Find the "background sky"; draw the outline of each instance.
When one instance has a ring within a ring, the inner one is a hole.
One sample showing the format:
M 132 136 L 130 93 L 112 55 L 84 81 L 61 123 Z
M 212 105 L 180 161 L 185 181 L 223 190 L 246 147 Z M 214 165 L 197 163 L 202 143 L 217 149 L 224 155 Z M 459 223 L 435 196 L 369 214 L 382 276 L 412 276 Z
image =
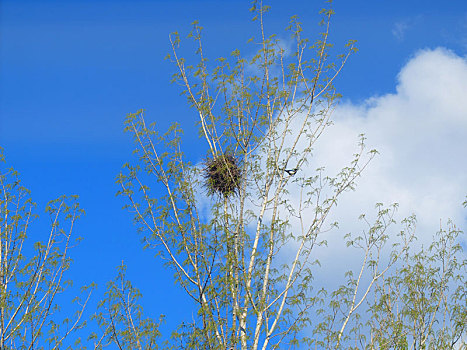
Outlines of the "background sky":
M 169 83 L 175 67 L 163 58 L 170 52 L 169 33 L 177 30 L 185 37 L 193 20 L 199 20 L 204 29 L 205 54 L 213 60 L 239 47 L 245 54 L 254 51 L 245 41 L 258 32 L 249 12 L 250 1 L 186 1 L 90 0 L 48 1 L 2 0 L 0 4 L 0 143 L 9 164 L 19 171 L 24 185 L 29 188 L 41 214 L 46 202 L 63 194 L 78 194 L 86 214 L 76 227 L 76 232 L 85 239 L 72 253 L 75 262 L 68 276 L 79 286 L 95 281 L 100 286 L 93 299 L 98 301 L 106 282 L 114 277 L 116 267 L 123 259 L 128 266 L 128 278 L 142 291 L 145 310 L 150 317 L 166 313 L 168 326 L 191 314 L 184 293 L 174 286 L 171 272 L 165 271 L 150 251 L 143 251 L 129 214 L 121 209 L 125 202 L 116 196 L 115 178 L 123 164 L 131 159 L 132 140 L 122 132 L 125 114 L 144 108 L 148 119 L 164 130 L 175 120 L 185 129 L 184 145 L 189 159 L 197 163 L 204 155 L 204 145 L 199 145 L 194 123 L 197 114 L 188 108 L 178 86 Z M 356 193 L 346 195 L 336 214 L 350 221 L 379 201 L 401 203 L 401 216 L 418 213 L 421 234 L 428 239 L 439 226 L 439 219 L 453 218 L 461 228 L 466 228 L 466 216 L 461 204 L 467 192 L 467 5 L 464 0 L 438 1 L 340 1 L 333 3 L 336 12 L 331 29 L 331 41 L 341 48 L 349 38 L 358 40 L 359 52 L 350 59 L 335 86 L 344 97 L 335 114 L 335 125 L 316 154 L 317 161 L 336 169 L 349 156 L 346 152 L 356 143 L 358 133 L 365 132 L 370 146 L 379 149 L 380 153 Z M 313 39 L 319 29 L 317 13 L 322 6 L 322 1 L 286 1 L 274 0 L 269 2 L 272 8 L 266 19 L 266 32 L 287 39 L 285 30 L 290 16 L 298 14 L 304 24 L 305 33 Z M 30 235 L 33 240 L 42 239 L 47 232 L 47 221 L 44 216 L 31 229 Z M 188 44 L 182 52 L 185 57 L 194 57 Z

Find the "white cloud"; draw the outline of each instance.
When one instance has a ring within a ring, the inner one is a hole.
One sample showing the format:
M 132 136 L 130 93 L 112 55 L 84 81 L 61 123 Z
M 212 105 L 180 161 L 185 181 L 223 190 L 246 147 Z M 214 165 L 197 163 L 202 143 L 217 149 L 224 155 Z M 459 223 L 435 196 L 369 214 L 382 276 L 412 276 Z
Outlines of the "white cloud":
M 357 272 L 363 258 L 362 253 L 346 248 L 343 236 L 349 232 L 359 234 L 363 227 L 357 219 L 360 214 L 367 213 L 370 221 L 376 214 L 374 204 L 381 202 L 388 206 L 396 201 L 400 204 L 396 219 L 399 223 L 404 218 L 416 213 L 418 222 L 416 233 L 420 244 L 428 245 L 439 228 L 441 220 L 445 229 L 446 220 L 450 218 L 462 229 L 467 230 L 467 211 L 462 205 L 467 192 L 467 60 L 445 49 L 418 51 L 399 72 L 395 93 L 372 97 L 361 103 L 343 102 L 335 111 L 333 117 L 334 125 L 328 128 L 315 145 L 313 156 L 307 165 L 300 168 L 298 175 L 309 176 L 315 173 L 315 169 L 325 166 L 327 174 L 333 176 L 348 164 L 357 149 L 358 135 L 365 132 L 368 148 L 376 148 L 380 154 L 372 161 L 359 180 L 356 191 L 344 193 L 328 222 L 339 221 L 340 228 L 322 234 L 328 242 L 328 247 L 320 247 L 312 252 L 311 260 L 319 259 L 322 265 L 321 269 L 314 270 L 315 286 L 333 289 L 339 284 L 345 283 L 344 272 L 351 269 Z M 289 188 L 289 201 L 297 206 L 299 196 L 297 186 Z M 280 260 L 289 260 L 294 255 L 296 246 L 290 243 Z M 200 195 L 201 204 L 205 204 L 205 213 L 210 213 L 210 200 Z M 394 237 L 403 227 L 397 223 L 388 233 Z M 297 233 L 301 232 L 299 224 L 291 218 L 292 229 Z M 301 121 L 297 117 L 289 129 L 294 132 Z M 257 211 L 257 207 L 251 205 L 250 210 Z M 298 153 L 305 145 L 299 144 Z M 367 281 L 368 275 L 364 275 L 363 280 Z M 291 136 L 285 140 L 290 144 Z M 283 261 L 276 261 L 278 267 Z M 312 208 L 309 217 L 313 217 Z
M 334 114 L 334 123 L 318 142 L 313 163 L 326 166 L 329 171 L 334 173 L 345 164 L 345 159 L 350 159 L 354 150 L 358 133 L 366 133 L 368 146 L 381 152 L 370 164 L 360 180 L 356 191 L 344 194 L 332 216 L 341 223 L 339 233 L 334 232 L 328 237 L 329 242 L 336 241 L 337 235 L 361 229 L 355 219 L 362 213 L 375 213 L 374 204 L 380 201 L 387 205 L 397 201 L 400 205 L 397 218 L 407 217 L 413 213 L 417 215 L 417 235 L 420 243 L 428 244 L 440 225 L 440 219 L 444 224 L 449 217 L 461 228 L 466 228 L 466 210 L 461 206 L 467 194 L 467 60 L 445 49 L 419 51 L 404 67 L 399 74 L 396 93 L 370 98 L 362 104 L 346 103 L 339 105 Z M 335 249 L 328 249 L 324 256 L 337 253 Z
M 394 26 L 392 30 L 392 34 L 400 41 L 402 41 L 404 38 L 406 30 L 409 28 L 409 24 L 405 21 L 395 22 Z
M 395 93 L 372 97 L 359 104 L 350 102 L 342 103 L 333 114 L 334 125 L 328 127 L 315 145 L 312 158 L 307 165 L 301 167 L 299 175 L 311 176 L 317 168 L 325 166 L 327 175 L 333 176 L 348 164 L 357 150 L 358 134 L 365 133 L 369 148 L 376 148 L 380 153 L 369 165 L 358 182 L 356 191 L 344 193 L 327 222 L 339 221 L 339 228 L 323 234 L 329 246 L 313 252 L 313 259 L 318 258 L 325 267 L 322 272 L 326 274 L 337 273 L 335 280 L 342 281 L 342 274 L 361 260 L 361 255 L 346 248 L 342 236 L 350 232 L 357 234 L 364 228 L 358 218 L 360 214 L 367 213 L 370 223 L 376 212 L 374 205 L 381 202 L 388 206 L 396 202 L 400 204 L 396 219 L 400 222 L 404 218 L 416 213 L 418 223 L 416 231 L 419 243 L 428 245 L 442 222 L 444 227 L 447 219 L 451 219 L 462 229 L 467 229 L 466 210 L 462 205 L 467 192 L 467 60 L 445 49 L 419 51 L 407 63 L 399 74 Z M 291 186 L 288 193 L 291 203 L 298 207 L 298 189 Z M 199 198 L 205 214 L 209 216 L 211 201 L 202 194 Z M 298 224 L 291 217 L 292 230 L 300 232 Z M 389 234 L 395 235 L 403 226 L 395 225 Z M 283 258 L 290 258 L 289 254 L 294 254 L 293 248 Z M 296 125 L 291 125 L 291 130 L 297 130 Z M 300 123 L 299 117 L 293 123 Z
M 418 15 L 413 17 L 403 19 L 394 23 L 394 25 L 392 29 L 392 33 L 395 38 L 400 42 L 404 40 L 407 32 L 408 32 L 408 30 L 420 23 L 423 17 L 422 15 Z

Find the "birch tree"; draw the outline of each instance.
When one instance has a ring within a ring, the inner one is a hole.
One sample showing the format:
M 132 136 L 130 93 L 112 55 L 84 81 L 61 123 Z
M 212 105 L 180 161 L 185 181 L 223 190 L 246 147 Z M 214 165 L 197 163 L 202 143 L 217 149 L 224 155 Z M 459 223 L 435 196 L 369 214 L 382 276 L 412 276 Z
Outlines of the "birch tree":
M 136 144 L 136 163 L 127 163 L 118 177 L 119 194 L 125 197 L 146 248 L 155 249 L 167 266 L 174 271 L 176 281 L 197 305 L 197 319 L 183 323 L 173 335 L 175 347 L 182 349 L 221 349 L 346 348 L 387 348 L 396 335 L 386 333 L 385 319 L 395 328 L 401 315 L 385 318 L 393 310 L 389 307 L 383 310 L 379 305 L 388 300 L 408 306 L 412 300 L 403 290 L 414 287 L 403 283 L 413 271 L 401 269 L 400 280 L 388 278 L 396 263 L 405 260 L 412 268 L 415 257 L 408 254 L 413 237 L 413 220 L 408 219 L 399 241 L 387 256 L 382 253 L 389 239 L 396 207 L 384 208 L 378 205 L 377 216 L 361 237 L 348 236 L 348 245 L 361 249 L 363 256 L 361 271 L 347 273 L 347 282 L 332 293 L 316 286 L 313 272 L 318 263 L 313 253 L 317 247 L 326 243 L 326 232 L 337 224 L 329 221 L 330 214 L 343 193 L 355 188 L 357 180 L 377 152 L 366 148 L 363 134 L 357 139 L 354 156 L 335 175 L 320 166 L 311 171 L 314 149 L 321 136 L 332 123 L 331 116 L 339 97 L 334 87 L 334 83 L 350 55 L 356 51 L 355 41 L 349 41 L 341 54 L 334 57 L 334 49 L 329 40 L 330 26 L 333 10 L 329 7 L 321 11 L 320 33 L 314 42 L 302 37 L 303 28 L 297 17 L 292 17 L 287 29 L 293 44 L 287 47 L 274 35 L 268 35 L 264 20 L 268 7 L 255 0 L 251 9 L 260 33 L 249 41 L 257 52 L 253 56 L 234 50 L 229 57 L 220 57 L 213 64 L 207 59 L 202 42 L 202 28 L 196 21 L 188 37 L 195 43 L 197 61 L 192 63 L 179 55 L 181 40 L 177 32 L 169 36 L 173 51 L 168 57 L 178 69 L 172 80 L 180 85 L 196 120 L 205 147 L 199 157 L 203 162 L 190 163 L 183 154 L 181 140 L 182 130 L 175 122 L 165 134 L 159 133 L 154 123 L 147 124 L 143 110 L 127 116 L 124 129 L 132 135 Z M 362 318 L 362 309 L 376 313 L 370 320 Z M 423 318 L 427 329 L 433 330 L 433 319 Z M 437 302 L 442 306 L 446 294 L 441 294 Z M 446 283 L 438 288 L 444 292 Z
M 369 223 L 363 214 L 361 218 L 368 227 L 361 236 L 348 235 L 347 245 L 361 251 L 362 261 L 361 267 L 355 273 L 351 270 L 346 273 L 345 283 L 322 299 L 327 300 L 318 311 L 322 321 L 314 328 L 313 334 L 317 347 L 329 349 L 464 349 L 467 345 L 467 260 L 461 245 L 463 233 L 450 221 L 434 235 L 432 243 L 427 247 L 416 247 L 416 217 L 412 216 L 401 221 L 402 228 L 398 231 L 394 217 L 397 205 L 385 209 L 379 203 L 377 217 L 374 223 Z
M 57 296 L 62 293 L 70 282 L 64 279 L 71 262 L 69 252 L 75 243 L 72 235 L 75 223 L 82 213 L 76 196 L 61 197 L 48 203 L 46 211 L 50 218 L 50 228 L 45 242 L 37 241 L 33 247 L 28 245 L 28 235 L 35 217 L 35 203 L 31 200 L 29 191 L 22 185 L 17 172 L 10 168 L 5 168 L 3 155 L 0 148 L 0 313 L 0 349 L 42 349 L 46 346 L 50 349 L 59 349 L 70 334 L 84 325 L 81 318 L 85 306 L 89 298 L 89 292 L 83 301 L 75 299 L 78 305 L 76 314 L 70 318 L 65 317 L 60 312 L 60 306 L 56 302 Z
M 132 285 L 130 281 L 126 278 L 126 268 L 123 262 L 118 268 L 118 273 L 116 278 L 108 283 L 107 290 L 103 299 L 99 302 L 97 311 L 92 317 L 97 323 L 99 330 L 99 334 L 93 332 L 89 338 L 93 342 L 92 349 L 96 350 L 105 348 L 109 346 L 122 350 L 127 349 L 150 350 L 159 349 L 158 340 L 161 335 L 158 328 L 163 320 L 162 316 L 157 323 L 149 318 L 144 318 L 142 312 L 142 307 L 137 303 L 141 296 L 140 291 Z
M 314 305 L 311 267 L 312 249 L 321 242 L 321 234 L 328 215 L 342 193 L 354 187 L 354 183 L 373 155 L 367 153 L 362 139 L 353 159 L 334 177 L 325 176 L 320 168 L 312 174 L 301 173 L 300 168 L 312 159 L 313 146 L 331 122 L 330 117 L 338 96 L 332 85 L 350 55 L 355 51 L 354 42 L 349 42 L 345 52 L 335 60 L 330 58 L 331 45 L 328 40 L 332 9 L 323 9 L 320 38 L 313 43 L 301 37 L 302 27 L 296 16 L 292 18 L 288 29 L 294 42 L 291 52 L 286 51 L 275 36 L 267 36 L 264 28 L 263 17 L 268 8 L 256 2 L 252 9 L 260 29 L 259 38 L 251 40 L 260 50 L 250 59 L 243 58 L 237 49 L 229 57 L 217 59 L 219 64 L 210 73 L 203 49 L 201 35 L 202 28 L 195 22 L 190 36 L 197 45 L 198 64 L 191 65 L 178 55 L 179 35 L 175 32 L 170 38 L 174 52 L 169 57 L 179 69 L 173 79 L 182 85 L 188 102 L 196 111 L 201 134 L 206 143 L 205 167 L 193 166 L 184 159 L 180 143 L 181 130 L 176 124 L 164 135 L 159 137 L 153 126 L 146 125 L 142 111 L 128 116 L 125 129 L 134 135 L 141 164 L 134 166 L 128 164 L 118 179 L 122 194 L 128 197 L 130 210 L 134 212 L 136 221 L 143 232 L 147 246 L 155 247 L 176 273 L 177 281 L 199 306 L 200 323 L 191 325 L 182 347 L 222 349 L 230 348 L 255 349 L 278 348 L 283 343 L 296 343 L 301 330 L 309 324 L 308 310 Z M 210 212 L 205 216 L 201 211 L 200 194 L 204 191 L 210 195 Z M 286 198 L 289 186 L 300 188 L 300 198 L 297 204 Z M 149 183 L 162 185 L 167 195 L 157 198 L 153 197 Z M 293 249 L 292 259 L 286 263 L 280 260 L 283 248 Z M 299 221 L 299 231 L 291 230 L 289 221 L 293 217 Z

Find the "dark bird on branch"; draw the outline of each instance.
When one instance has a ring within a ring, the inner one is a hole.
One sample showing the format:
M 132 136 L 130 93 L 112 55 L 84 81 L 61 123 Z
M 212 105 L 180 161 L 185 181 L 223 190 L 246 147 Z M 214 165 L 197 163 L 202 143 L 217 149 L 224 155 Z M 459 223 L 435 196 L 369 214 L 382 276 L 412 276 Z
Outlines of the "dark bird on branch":
M 298 169 L 297 166 L 296 168 L 290 169 L 284 169 L 286 168 L 280 169 L 286 172 L 289 176 L 293 176 L 297 173 Z

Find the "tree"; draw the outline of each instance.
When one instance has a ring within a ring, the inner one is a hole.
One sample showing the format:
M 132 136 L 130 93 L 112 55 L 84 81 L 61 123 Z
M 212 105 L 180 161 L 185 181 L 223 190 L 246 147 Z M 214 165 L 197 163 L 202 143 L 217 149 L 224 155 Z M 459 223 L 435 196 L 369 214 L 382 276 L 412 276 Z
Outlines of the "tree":
M 161 318 L 157 324 L 149 318 L 144 319 L 142 315 L 142 307 L 136 303 L 142 294 L 126 278 L 126 268 L 123 263 L 118 269 L 118 274 L 114 281 L 108 283 L 104 299 L 99 302 L 98 312 L 92 316 L 97 322 L 101 332 L 100 336 L 93 332 L 90 337 L 94 342 L 93 349 L 101 349 L 113 345 L 120 350 L 127 349 L 159 349 L 157 341 L 160 336 L 159 327 L 164 318 Z
M 328 41 L 332 8 L 322 9 L 321 34 L 314 43 L 302 38 L 302 26 L 297 17 L 292 17 L 288 28 L 293 42 L 292 49 L 284 49 L 276 36 L 265 36 L 263 17 L 269 8 L 260 1 L 253 1 L 252 12 L 259 25 L 259 39 L 250 39 L 260 50 L 248 60 L 236 49 L 229 58 L 220 57 L 214 67 L 205 56 L 201 38 L 202 29 L 196 21 L 189 36 L 195 42 L 198 63 L 190 64 L 178 54 L 180 38 L 176 32 L 170 36 L 173 52 L 168 57 L 179 70 L 172 79 L 183 87 L 183 94 L 198 116 L 200 135 L 206 142 L 205 164 L 192 164 L 185 159 L 181 144 L 182 131 L 176 123 L 162 136 L 157 132 L 154 124 L 146 124 L 143 110 L 127 116 L 125 130 L 132 134 L 137 145 L 138 164 L 127 164 L 117 180 L 121 187 L 119 194 L 125 196 L 139 230 L 144 236 L 145 247 L 154 248 L 174 272 L 178 283 L 197 304 L 199 319 L 188 325 L 184 323 L 174 335 L 183 349 L 272 349 L 289 347 L 312 348 L 450 348 L 460 341 L 465 331 L 466 317 L 465 294 L 465 260 L 458 261 L 460 246 L 456 244 L 459 232 L 452 224 L 447 231 L 441 229 L 431 248 L 414 254 L 411 247 L 415 236 L 415 218 L 406 219 L 398 241 L 390 239 L 397 205 L 387 208 L 377 205 L 377 216 L 374 222 L 365 221 L 369 228 L 359 237 L 347 236 L 348 245 L 363 250 L 363 260 L 360 272 L 346 272 L 346 283 L 333 292 L 316 287 L 313 271 L 318 263 L 311 254 L 316 247 L 325 244 L 326 231 L 338 224 L 326 222 L 329 214 L 343 192 L 354 189 L 357 179 L 377 152 L 366 148 L 362 134 L 354 158 L 337 174 L 330 176 L 320 167 L 310 174 L 301 171 L 303 165 L 312 161 L 314 145 L 331 124 L 331 115 L 339 96 L 332 85 L 348 58 L 355 50 L 354 41 L 349 41 L 343 54 L 331 59 L 331 45 Z M 160 188 L 165 192 L 164 196 L 153 196 Z
M 451 221 L 445 229 L 441 227 L 434 237 L 433 242 L 428 248 L 410 252 L 408 248 L 401 258 L 400 264 L 392 273 L 388 274 L 377 283 L 374 290 L 374 298 L 370 299 L 368 310 L 371 316 L 367 326 L 372 338 L 366 341 L 374 348 L 387 349 L 401 349 L 409 348 L 418 349 L 452 349 L 465 347 L 467 313 L 466 302 L 467 291 L 466 274 L 466 258 L 459 253 L 463 250 L 457 240 L 461 233 Z
M 48 203 L 45 209 L 50 218 L 50 230 L 46 242 L 36 242 L 31 257 L 27 257 L 30 249 L 27 245 L 27 235 L 35 218 L 35 203 L 31 200 L 29 191 L 22 186 L 17 172 L 11 168 L 5 169 L 2 150 L 0 148 L 0 186 L 1 190 L 0 199 L 0 349 L 43 349 L 47 343 L 50 349 L 59 349 L 70 334 L 84 325 L 81 317 L 90 295 L 90 290 L 82 304 L 79 298 L 75 299 L 80 305 L 74 318 L 64 318 L 60 325 L 60 307 L 56 302 L 56 298 L 71 282 L 64 280 L 65 272 L 69 269 L 71 261 L 69 251 L 73 244 L 72 234 L 75 222 L 84 213 L 77 201 L 77 196 L 61 197 Z M 83 288 L 86 290 L 92 286 Z

